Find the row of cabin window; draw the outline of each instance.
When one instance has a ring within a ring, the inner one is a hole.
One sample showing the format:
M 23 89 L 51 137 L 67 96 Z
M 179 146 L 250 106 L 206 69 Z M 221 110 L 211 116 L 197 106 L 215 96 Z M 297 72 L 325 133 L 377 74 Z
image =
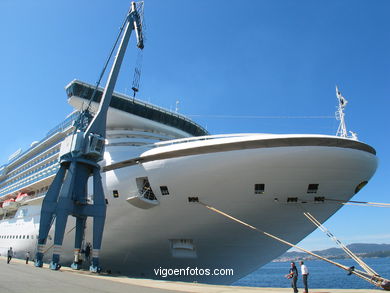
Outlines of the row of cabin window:
M 30 235 L 0 235 L 0 239 L 30 239 Z M 31 235 L 31 239 L 34 239 L 34 235 Z
M 257 194 L 264 194 L 265 190 L 265 184 L 261 184 L 263 183 L 259 184 L 255 184 L 254 187 L 254 193 Z M 320 184 L 309 184 L 307 189 L 307 193 L 310 194 L 317 193 L 319 185 Z
M 44 165 L 41 166 L 32 170 L 31 170 L 27 173 L 17 177 L 8 182 L 5 186 L 7 186 L 11 184 L 29 176 L 37 172 L 57 163 L 57 159 L 54 159 Z
M 45 156 L 38 158 L 40 159 L 36 159 L 23 167 L 23 168 L 16 170 L 8 175 L 11 177 L 19 173 L 20 173 L 29 168 L 52 156 L 57 153 L 59 153 L 60 149 L 61 148 L 55 148 L 57 149 L 53 149 L 49 154 L 48 152 Z M 48 147 L 48 148 L 52 147 L 52 145 Z M 38 157 L 41 153 L 37 155 Z M 58 143 L 58 141 L 54 143 Z

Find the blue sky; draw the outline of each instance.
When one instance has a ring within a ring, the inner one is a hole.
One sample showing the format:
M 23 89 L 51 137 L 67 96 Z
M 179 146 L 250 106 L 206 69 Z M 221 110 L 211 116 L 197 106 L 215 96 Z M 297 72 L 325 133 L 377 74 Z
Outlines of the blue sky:
M 315 133 L 334 134 L 338 123 L 333 119 L 277 119 L 227 118 L 215 117 L 220 115 L 241 116 L 333 116 L 337 102 L 334 88 L 337 83 L 349 103 L 347 109 L 347 128 L 358 133 L 360 139 L 376 148 L 381 163 L 370 184 L 353 199 L 382 202 L 389 202 L 388 177 L 390 173 L 389 126 L 390 54 L 390 20 L 388 16 L 390 1 L 303 1 L 260 0 L 236 1 L 147 0 L 145 5 L 147 30 L 139 98 L 167 108 L 174 109 L 176 100 L 180 100 L 180 112 L 191 116 L 213 134 L 245 132 L 298 133 Z M 129 1 L 98 1 L 75 0 L 59 1 L 39 0 L 35 1 L 1 0 L 0 5 L 0 79 L 1 83 L 0 118 L 2 141 L 0 160 L 5 163 L 9 155 L 20 147 L 26 149 L 32 141 L 41 139 L 46 132 L 62 120 L 71 110 L 66 101 L 64 86 L 75 78 L 94 84 L 129 6 Z M 367 242 L 390 243 L 390 232 L 387 228 L 390 218 L 389 209 L 346 206 L 325 224 L 333 233 L 346 242 Z M 137 50 L 132 39 L 116 89 L 121 92 L 130 93 Z M 334 246 L 321 232 L 315 232 L 300 244 L 311 249 Z

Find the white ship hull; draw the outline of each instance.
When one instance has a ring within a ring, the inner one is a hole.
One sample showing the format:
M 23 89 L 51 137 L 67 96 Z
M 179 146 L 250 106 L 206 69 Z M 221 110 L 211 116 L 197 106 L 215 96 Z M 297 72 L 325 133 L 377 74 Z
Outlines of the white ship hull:
M 376 155 L 364 149 L 366 145 L 345 139 L 328 136 L 249 135 L 244 136 L 199 140 L 163 146 L 149 150 L 139 156 L 140 161 L 125 167 L 102 173 L 106 197 L 108 201 L 107 215 L 101 254 L 101 264 L 106 269 L 126 275 L 149 278 L 163 278 L 155 274 L 154 269 L 165 268 L 233 269 L 235 274 L 228 276 L 171 276 L 167 278 L 183 281 L 195 281 L 211 283 L 230 283 L 244 276 L 282 254 L 288 247 L 214 213 L 198 203 L 189 203 L 188 197 L 198 197 L 200 201 L 215 207 L 261 229 L 296 244 L 316 228 L 303 215 L 304 210 L 309 211 L 322 223 L 342 206 L 331 202 L 314 201 L 314 197 L 325 197 L 330 199 L 349 200 L 355 193 L 355 189 L 361 182 L 368 181 L 377 169 Z M 33 218 L 26 217 L 0 221 L 0 234 L 37 235 L 39 220 L 39 206 Z M 147 177 L 159 203 L 147 209 L 140 209 L 125 200 L 138 193 L 135 178 Z M 0 239 L 1 255 L 12 245 L 18 257 L 22 257 L 27 250 L 35 252 L 37 239 L 33 239 Z M 133 158 L 134 154 L 125 147 L 107 147 L 105 164 L 109 165 Z M 74 232 L 65 236 L 62 263 L 71 263 Z M 294 142 L 302 139 L 327 143 L 298 145 Z M 264 184 L 264 193 L 255 195 L 254 184 Z M 308 184 L 319 184 L 316 193 L 307 193 Z M 170 195 L 161 195 L 160 186 L 167 186 Z M 91 223 L 88 223 L 86 241 L 91 241 Z M 184 244 L 178 248 L 172 248 L 179 240 L 184 240 Z M 298 198 L 298 203 L 287 203 L 287 198 Z M 71 230 L 75 221 L 70 218 L 67 231 Z M 279 146 L 287 140 L 294 146 Z M 114 190 L 120 195 L 116 198 L 112 196 Z M 51 258 L 51 250 L 47 250 L 46 256 Z

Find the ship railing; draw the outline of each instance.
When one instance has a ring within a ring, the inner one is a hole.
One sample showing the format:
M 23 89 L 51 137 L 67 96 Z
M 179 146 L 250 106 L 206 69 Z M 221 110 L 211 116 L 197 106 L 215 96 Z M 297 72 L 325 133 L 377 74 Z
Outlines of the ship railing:
M 6 165 L 8 166 L 22 157 L 36 147 L 48 139 L 55 134 L 59 132 L 62 132 L 69 128 L 73 126 L 73 121 L 78 117 L 79 113 L 80 112 L 75 112 L 54 128 L 48 132 L 44 138 L 40 140 L 37 144 L 29 148 L 25 151 L 16 157 L 9 161 L 10 162 Z M 27 161 L 31 159 L 32 158 L 29 158 L 12 167 L 14 168 L 18 167 L 23 164 Z M 50 146 L 46 148 L 43 151 L 47 150 Z
M 52 167 L 52 169 L 46 172 L 45 173 L 41 171 L 40 174 L 36 174 L 36 178 L 26 181 L 26 182 L 15 185 L 14 187 L 8 190 L 2 191 L 0 193 L 0 198 L 11 193 L 19 190 L 26 187 L 31 185 L 34 183 L 42 180 L 45 179 L 50 176 L 55 175 L 58 170 L 59 166 L 55 166 L 57 167 Z
M 36 145 L 32 146 L 22 153 L 11 160 L 8 162 L 7 166 L 11 164 L 17 160 L 37 146 L 39 145 L 58 132 L 62 132 L 67 129 L 67 128 L 72 126 L 72 122 L 78 117 L 79 113 L 80 112 L 75 112 L 54 128 L 48 132 L 44 138 L 39 141 Z M 16 167 L 17 167 L 25 162 L 21 162 L 20 164 L 16 165 Z
M 43 161 L 47 159 L 52 159 L 56 157 L 56 156 L 59 152 L 59 150 L 57 150 L 41 158 L 32 165 L 26 169 L 21 170 L 16 173 L 10 177 L 9 177 L 4 181 L 9 181 L 13 179 L 18 176 L 19 176 L 20 173 L 26 172 L 33 168 L 39 164 Z M 58 162 L 55 162 L 48 165 L 44 165 L 42 166 L 33 173 L 35 173 L 40 171 L 45 168 L 54 164 Z M 25 174 L 19 178 L 19 180 L 23 179 L 33 174 Z M 11 185 L 10 184 L 10 183 L 5 184 L 7 185 L 1 186 L 1 188 Z M 38 155 L 33 157 L 32 156 L 31 160 L 34 160 L 35 157 L 40 156 Z M 48 149 L 54 146 L 52 145 L 48 147 Z M 61 142 L 58 142 L 58 146 L 60 143 Z
M 168 116 L 177 118 L 183 122 L 184 121 L 193 127 L 199 129 L 203 133 L 207 134 L 209 132 L 198 124 L 185 116 L 176 112 L 176 113 L 151 103 L 142 101 L 130 96 L 114 92 L 113 97 L 118 98 L 127 102 L 129 101 L 142 106 L 147 109 L 155 110 Z M 80 97 L 84 99 L 89 99 L 94 91 L 94 86 L 88 84 L 78 80 L 74 80 L 66 86 L 67 94 L 70 99 L 73 96 Z M 94 97 L 94 102 L 98 102 L 102 95 L 104 88 L 99 87 Z M 168 124 L 168 126 L 175 127 L 175 125 Z M 188 128 L 187 131 L 191 131 Z
M 70 115 L 62 122 L 52 129 L 47 133 L 46 137 L 49 137 L 54 134 L 58 132 L 62 132 L 74 123 L 72 122 L 74 121 L 79 117 L 80 113 L 81 112 L 75 112 Z
M 31 174 L 26 174 L 22 176 L 15 182 L 9 182 L 2 186 L 1 187 L 1 188 L 5 188 L 13 184 L 16 184 L 17 182 L 29 177 L 33 177 L 37 175 L 42 171 L 46 169 L 48 169 L 54 165 L 58 164 L 57 160 L 42 166 L 33 173 Z M 7 179 L 9 179 L 10 180 L 17 176 L 17 174 L 15 174 L 15 175 Z

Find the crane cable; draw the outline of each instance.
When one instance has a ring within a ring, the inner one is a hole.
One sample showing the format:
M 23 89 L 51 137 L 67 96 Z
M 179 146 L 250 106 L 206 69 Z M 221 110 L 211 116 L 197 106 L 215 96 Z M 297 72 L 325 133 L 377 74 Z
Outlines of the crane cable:
M 323 232 L 332 240 L 349 256 L 354 260 L 369 274 L 370 274 L 378 276 L 380 275 L 376 272 L 370 267 L 360 258 L 356 255 L 346 246 L 339 240 L 324 226 L 311 214 L 308 212 L 303 212 L 304 216 Z
M 198 200 L 199 201 L 196 202 L 210 210 L 238 223 L 258 232 L 264 235 L 277 241 L 307 253 L 317 258 L 332 264 L 344 270 L 349 272 L 349 274 L 353 274 L 367 281 L 376 286 L 390 291 L 390 280 L 389 280 L 377 275 L 370 275 L 364 272 L 346 266 L 326 258 L 319 255 L 315 253 L 293 244 L 276 236 L 262 230 L 240 220 L 224 212 L 202 202 Z

